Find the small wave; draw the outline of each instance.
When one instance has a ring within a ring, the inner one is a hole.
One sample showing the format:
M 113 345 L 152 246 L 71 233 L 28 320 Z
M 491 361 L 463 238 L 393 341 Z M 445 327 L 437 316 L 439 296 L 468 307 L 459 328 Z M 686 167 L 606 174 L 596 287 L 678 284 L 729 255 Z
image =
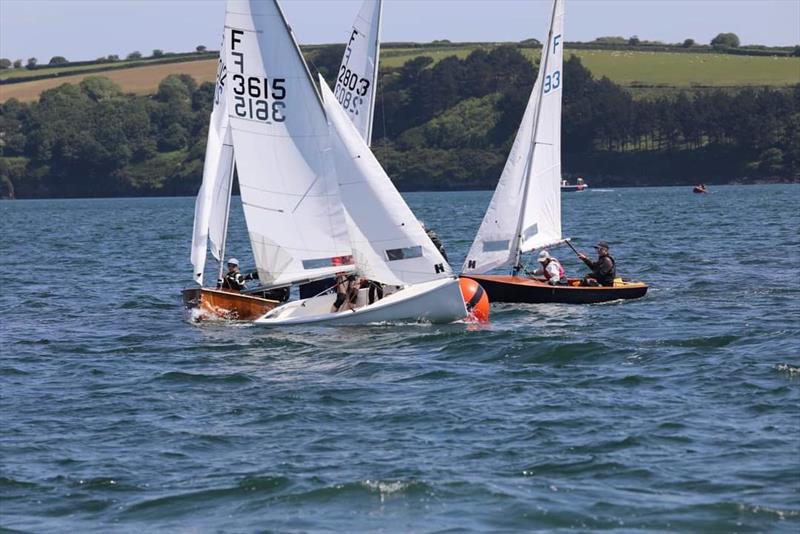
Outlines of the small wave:
M 16 368 L 8 366 L 3 366 L 5 367 L 0 367 L 0 376 L 23 376 L 28 375 L 31 373 Z
M 776 364 L 775 369 L 779 372 L 785 374 L 793 378 L 800 377 L 800 366 L 797 366 L 789 364 L 781 363 L 783 364 Z
M 158 376 L 155 380 L 161 380 L 177 382 L 194 383 L 248 383 L 254 380 L 246 374 L 238 373 L 219 375 L 206 374 L 198 373 L 198 374 L 179 371 L 169 371 Z

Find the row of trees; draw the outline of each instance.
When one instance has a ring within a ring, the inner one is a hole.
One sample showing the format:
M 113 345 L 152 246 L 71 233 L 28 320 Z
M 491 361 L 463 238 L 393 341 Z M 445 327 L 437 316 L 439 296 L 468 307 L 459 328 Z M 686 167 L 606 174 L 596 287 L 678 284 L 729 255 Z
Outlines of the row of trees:
M 9 58 L 0 58 L 0 70 L 4 70 L 13 68 L 17 69 L 23 67 L 23 60 L 19 59 L 12 62 Z M 58 66 L 67 65 L 71 63 L 63 56 L 53 56 L 47 64 L 49 66 Z M 120 56 L 115 54 L 111 54 L 107 56 L 99 58 L 93 62 L 100 63 L 104 63 L 120 61 Z M 30 57 L 24 64 L 26 68 L 33 69 L 39 66 L 38 58 Z M 133 51 L 126 56 L 125 60 L 138 60 L 144 57 L 140 51 Z M 150 58 L 160 58 L 170 54 L 160 49 L 154 49 L 151 54 Z M 207 51 L 206 45 L 198 45 L 195 50 L 199 53 L 203 53 Z M 78 62 L 82 64 L 88 62 Z
M 636 100 L 607 78 L 595 79 L 574 55 L 564 63 L 563 128 L 564 173 L 589 176 L 594 183 L 651 184 L 767 179 L 800 180 L 800 84 L 789 90 L 753 89 L 685 93 L 648 100 Z M 214 89 L 210 82 L 198 86 L 192 77 L 172 75 L 162 81 L 155 96 L 127 95 L 105 77 L 86 78 L 80 85 L 64 85 L 42 93 L 40 101 L 26 105 L 11 99 L 0 107 L 0 183 L 6 195 L 43 196 L 162 194 L 195 194 L 201 177 L 207 125 Z M 537 71 L 515 47 L 498 47 L 489 51 L 478 49 L 464 59 L 451 57 L 434 64 L 432 58 L 418 57 L 398 69 L 381 70 L 374 131 L 374 150 L 401 189 L 494 188 L 525 108 Z M 333 81 L 343 48 L 320 49 L 313 62 L 326 79 Z

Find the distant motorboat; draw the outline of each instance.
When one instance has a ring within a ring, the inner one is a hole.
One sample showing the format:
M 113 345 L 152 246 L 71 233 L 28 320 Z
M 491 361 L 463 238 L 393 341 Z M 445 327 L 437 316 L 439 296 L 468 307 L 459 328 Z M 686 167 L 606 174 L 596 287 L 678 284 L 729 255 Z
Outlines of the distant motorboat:
M 566 180 L 562 180 L 561 185 L 561 192 L 580 192 L 586 190 L 589 186 L 584 182 L 583 178 L 578 177 L 576 184 L 569 184 Z
M 699 184 L 693 187 L 693 193 L 703 194 L 704 193 L 708 193 L 708 191 L 705 185 L 703 184 Z

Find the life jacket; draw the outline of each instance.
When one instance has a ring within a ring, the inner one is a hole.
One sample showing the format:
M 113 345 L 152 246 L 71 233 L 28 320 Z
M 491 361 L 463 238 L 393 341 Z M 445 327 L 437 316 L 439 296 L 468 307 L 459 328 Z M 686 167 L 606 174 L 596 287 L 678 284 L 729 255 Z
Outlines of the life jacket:
M 597 279 L 600 284 L 604 286 L 613 286 L 613 282 L 616 275 L 616 264 L 615 260 L 612 256 L 608 255 L 606 256 L 611 262 L 611 267 L 610 271 L 607 275 L 602 277 L 598 276 Z
M 556 264 L 558 268 L 558 280 L 562 280 L 565 279 L 565 271 L 563 267 L 557 259 L 551 257 L 550 262 Z M 545 279 L 549 281 L 551 277 L 551 275 L 546 267 L 542 269 Z
M 239 272 L 227 272 L 224 277 L 221 286 L 224 289 L 228 289 L 237 291 L 241 291 L 244 286 L 244 276 Z

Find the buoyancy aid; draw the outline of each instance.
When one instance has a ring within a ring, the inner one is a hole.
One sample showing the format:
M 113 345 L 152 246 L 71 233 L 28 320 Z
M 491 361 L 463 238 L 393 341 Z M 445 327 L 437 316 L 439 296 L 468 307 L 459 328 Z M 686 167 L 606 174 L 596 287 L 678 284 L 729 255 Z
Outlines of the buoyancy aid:
M 555 263 L 558 269 L 558 281 L 566 279 L 565 272 L 563 267 L 557 259 L 551 258 L 547 266 L 551 263 Z M 549 281 L 552 277 L 551 273 L 550 273 L 546 267 L 542 269 L 545 279 Z

